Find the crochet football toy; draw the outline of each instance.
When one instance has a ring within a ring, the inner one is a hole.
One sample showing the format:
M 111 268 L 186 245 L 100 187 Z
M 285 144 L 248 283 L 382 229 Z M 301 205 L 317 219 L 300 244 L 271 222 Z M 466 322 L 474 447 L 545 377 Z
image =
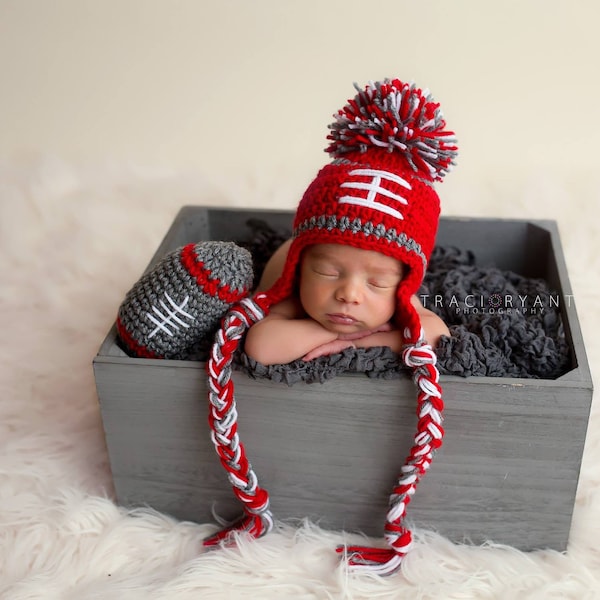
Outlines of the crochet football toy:
M 272 306 L 293 295 L 296 271 L 303 249 L 312 244 L 344 244 L 381 253 L 401 261 L 409 269 L 397 289 L 396 320 L 405 342 L 401 360 L 411 369 L 417 392 L 418 427 L 412 448 L 391 494 L 384 532 L 388 548 L 344 547 L 337 550 L 348 557 L 349 565 L 354 569 L 386 574 L 394 573 L 411 544 L 412 536 L 404 524 L 406 510 L 418 483 L 429 467 L 435 451 L 442 443 L 442 391 L 438 381 L 435 353 L 425 341 L 419 316 L 410 300 L 419 289 L 435 241 L 440 209 L 434 183 L 441 180 L 451 168 L 457 153 L 455 135 L 445 129 L 446 124 L 439 106 L 428 93 L 411 84 L 388 79 L 366 86 L 338 112 L 330 129 L 328 152 L 333 160 L 321 169 L 301 200 L 294 219 L 293 238 L 282 275 L 269 290 L 241 301 L 226 315 L 217 333 L 208 363 L 210 413 L 209 417 L 213 442 L 238 499 L 242 502 L 245 514 L 240 521 L 204 541 L 205 545 L 214 546 L 228 539 L 232 532 L 245 531 L 255 538 L 266 534 L 273 526 L 268 492 L 260 486 L 238 434 L 237 414 L 231 370 L 234 353 L 247 328 L 265 317 Z
M 253 282 L 253 267 L 251 253 L 232 242 L 208 241 L 187 245 L 169 253 L 138 281 L 127 294 L 118 311 L 117 330 L 122 342 L 133 356 L 146 358 L 183 359 L 195 345 L 214 333 L 222 317 L 233 304 L 249 293 Z

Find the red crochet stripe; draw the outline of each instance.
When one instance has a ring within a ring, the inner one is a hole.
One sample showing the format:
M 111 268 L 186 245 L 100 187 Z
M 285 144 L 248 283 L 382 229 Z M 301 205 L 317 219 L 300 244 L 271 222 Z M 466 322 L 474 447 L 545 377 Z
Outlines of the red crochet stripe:
M 141 344 L 131 336 L 119 318 L 117 318 L 116 326 L 120 337 L 125 343 L 130 350 L 134 352 L 137 357 L 144 358 L 158 359 L 163 358 L 154 352 Z
M 197 255 L 194 250 L 196 244 L 190 243 L 183 248 L 181 252 L 181 262 L 184 267 L 194 278 L 203 291 L 209 295 L 214 296 L 218 296 L 223 302 L 232 303 L 237 301 L 244 295 L 244 291 L 239 291 L 231 290 L 228 284 L 222 284 L 218 278 L 213 278 L 210 270 L 205 267 L 203 262 L 198 260 Z

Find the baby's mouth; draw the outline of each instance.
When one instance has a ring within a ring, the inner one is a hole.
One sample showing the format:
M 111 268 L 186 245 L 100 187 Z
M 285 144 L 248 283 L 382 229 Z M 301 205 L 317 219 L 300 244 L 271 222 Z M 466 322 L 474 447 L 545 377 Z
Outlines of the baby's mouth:
M 332 323 L 340 325 L 351 325 L 356 324 L 357 320 L 349 315 L 344 314 L 340 313 L 331 313 L 326 316 Z

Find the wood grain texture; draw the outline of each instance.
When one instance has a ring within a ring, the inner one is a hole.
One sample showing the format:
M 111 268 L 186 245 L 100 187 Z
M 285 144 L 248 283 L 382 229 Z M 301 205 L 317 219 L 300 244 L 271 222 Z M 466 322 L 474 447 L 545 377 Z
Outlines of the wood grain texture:
M 573 370 L 557 380 L 443 377 L 446 438 L 426 477 L 421 481 L 408 511 L 409 522 L 435 530 L 457 541 L 481 542 L 488 539 L 523 549 L 566 548 L 591 402 L 592 385 L 574 304 L 561 307 L 571 347 Z M 389 493 L 410 448 L 415 429 L 416 392 L 410 379 L 383 381 L 356 375 L 340 376 L 324 384 L 283 384 L 253 380 L 241 373 L 234 374 L 241 438 L 262 485 L 269 491 L 275 517 L 291 521 L 308 517 L 329 528 L 381 535 Z M 116 345 L 114 328 L 108 333 L 93 364 L 109 456 L 119 503 L 126 505 L 149 505 L 183 519 L 204 522 L 213 520 L 213 512 L 230 519 L 241 512 L 210 440 L 207 418 L 206 372 L 203 363 L 128 358 Z M 462 246 L 503 267 L 546 278 L 563 294 L 571 293 L 555 223 L 537 222 L 451 219 L 442 220 L 438 242 Z M 152 260 L 179 245 L 202 238 L 234 239 L 252 212 L 185 207 Z M 290 212 L 257 213 L 282 228 L 290 221 Z

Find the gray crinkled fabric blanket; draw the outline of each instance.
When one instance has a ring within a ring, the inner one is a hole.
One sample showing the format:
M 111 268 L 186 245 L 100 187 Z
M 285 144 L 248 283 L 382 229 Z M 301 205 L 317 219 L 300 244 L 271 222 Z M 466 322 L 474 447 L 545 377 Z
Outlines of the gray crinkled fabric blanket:
M 425 306 L 438 314 L 448 325 L 452 337 L 444 337 L 436 349 L 440 373 L 462 376 L 486 376 L 554 379 L 568 370 L 569 354 L 557 302 L 552 302 L 557 296 L 543 280 L 526 278 L 514 273 L 490 267 L 478 267 L 473 253 L 438 247 L 433 252 L 427 273 L 419 294 Z M 342 353 L 305 362 L 300 359 L 288 364 L 265 366 L 251 359 L 242 352 L 237 358 L 236 366 L 255 378 L 266 378 L 291 385 L 300 381 L 309 383 L 326 381 L 342 373 L 363 373 L 369 377 L 389 379 L 406 376 L 399 356 L 386 347 L 364 349 L 346 349 Z M 253 241 L 246 245 L 256 258 L 255 272 L 260 273 L 265 262 L 287 235 L 271 231 L 265 224 L 254 222 L 249 224 L 256 231 Z

